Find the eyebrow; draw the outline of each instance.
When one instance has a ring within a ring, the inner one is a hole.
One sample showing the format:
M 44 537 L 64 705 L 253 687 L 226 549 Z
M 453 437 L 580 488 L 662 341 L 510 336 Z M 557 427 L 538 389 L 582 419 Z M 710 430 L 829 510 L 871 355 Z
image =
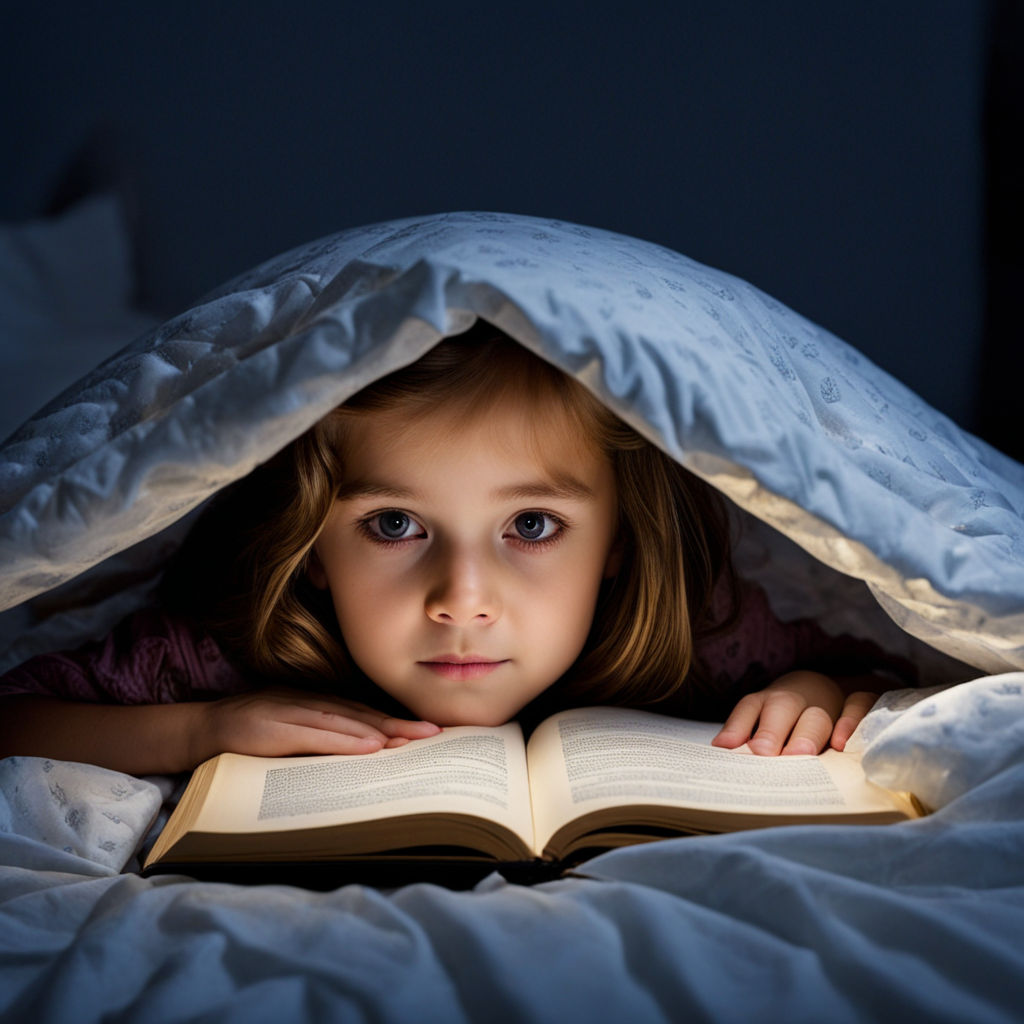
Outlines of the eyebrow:
M 531 500 L 535 499 L 592 500 L 596 497 L 594 489 L 567 473 L 551 481 L 542 480 L 525 482 L 500 488 L 493 492 L 493 497 L 500 501 Z M 403 501 L 417 499 L 417 493 L 411 489 L 365 479 L 356 479 L 340 486 L 335 499 L 341 501 L 373 497 Z
M 508 501 L 550 498 L 566 500 L 593 500 L 596 496 L 592 488 L 570 475 L 561 475 L 552 481 L 535 481 L 497 489 L 494 496 L 500 500 Z
M 376 497 L 389 498 L 399 500 L 408 500 L 416 497 L 416 493 L 410 489 L 366 480 L 357 479 L 342 485 L 336 493 L 335 500 L 343 501 L 357 498 Z

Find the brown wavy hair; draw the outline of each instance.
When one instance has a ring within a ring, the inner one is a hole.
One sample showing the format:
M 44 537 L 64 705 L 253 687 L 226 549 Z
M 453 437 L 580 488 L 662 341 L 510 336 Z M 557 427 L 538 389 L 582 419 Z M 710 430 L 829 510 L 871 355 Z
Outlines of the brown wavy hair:
M 264 465 L 219 496 L 196 525 L 164 580 L 164 602 L 200 621 L 239 666 L 265 680 L 315 686 L 364 699 L 366 681 L 348 655 L 328 594 L 313 587 L 307 577 L 308 559 L 343 478 L 345 422 L 363 412 L 399 408 L 412 420 L 450 402 L 468 420 L 484 414 L 499 392 L 530 402 L 554 401 L 584 438 L 611 461 L 618 491 L 620 569 L 601 589 L 590 634 L 578 660 L 552 690 L 563 703 L 649 704 L 666 699 L 684 685 L 692 693 L 707 687 L 692 663 L 695 633 L 723 627 L 710 621 L 711 592 L 721 576 L 731 577 L 728 517 L 721 496 L 631 429 L 579 383 L 482 321 L 465 334 L 444 340 L 419 360 L 363 389 Z

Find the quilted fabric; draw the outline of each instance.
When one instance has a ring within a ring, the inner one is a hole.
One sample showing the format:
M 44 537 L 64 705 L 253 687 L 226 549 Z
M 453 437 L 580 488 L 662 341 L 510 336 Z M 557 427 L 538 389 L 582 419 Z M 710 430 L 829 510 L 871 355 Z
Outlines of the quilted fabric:
M 820 562 L 866 584 L 883 608 L 908 633 L 989 673 L 1024 667 L 1024 468 L 967 434 L 840 340 L 745 282 L 654 244 L 592 228 L 522 216 L 469 212 L 400 220 L 348 230 L 280 256 L 241 276 L 104 362 L 12 435 L 0 452 L 0 608 L 19 605 L 167 528 L 225 484 L 243 475 L 365 384 L 417 358 L 445 335 L 460 333 L 482 317 L 581 381 L 636 429 Z

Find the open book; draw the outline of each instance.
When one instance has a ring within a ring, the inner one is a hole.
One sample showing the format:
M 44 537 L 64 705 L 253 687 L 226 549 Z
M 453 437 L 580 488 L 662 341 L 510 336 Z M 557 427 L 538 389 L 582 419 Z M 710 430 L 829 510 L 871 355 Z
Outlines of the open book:
M 367 755 L 268 758 L 223 754 L 200 765 L 145 863 L 145 870 L 189 869 L 193 865 L 401 860 L 500 863 L 540 859 L 570 864 L 605 849 L 679 834 L 728 831 L 788 823 L 889 823 L 921 814 L 911 795 L 888 792 L 867 781 L 857 757 L 829 750 L 820 756 L 762 757 L 709 745 L 719 727 L 636 710 L 602 707 L 564 711 L 542 722 L 526 745 L 518 723 L 494 728 L 452 727 L 433 737 Z

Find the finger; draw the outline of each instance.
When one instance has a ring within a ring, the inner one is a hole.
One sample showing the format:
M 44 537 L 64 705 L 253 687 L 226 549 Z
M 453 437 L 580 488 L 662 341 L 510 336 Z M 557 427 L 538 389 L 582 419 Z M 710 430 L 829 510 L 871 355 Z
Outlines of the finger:
M 295 705 L 281 712 L 280 722 L 284 724 L 375 741 L 379 747 L 384 745 L 388 738 L 386 734 L 372 725 L 350 714 L 341 714 L 337 709 L 330 710 L 299 705 Z
M 309 690 L 291 689 L 284 687 L 269 687 L 266 689 L 254 691 L 251 697 L 285 705 L 344 715 L 379 728 L 385 726 L 390 729 L 407 729 L 412 726 L 421 732 L 424 723 L 385 714 L 363 703 L 330 693 L 317 693 Z M 434 725 L 428 721 L 427 726 Z
M 757 727 L 749 742 L 750 751 L 763 756 L 773 756 L 780 753 L 795 725 L 806 707 L 804 699 L 794 692 L 779 690 L 766 696 Z
M 847 697 L 839 718 L 836 722 L 832 732 L 831 745 L 835 750 L 843 750 L 852 733 L 874 705 L 878 698 L 877 694 L 865 691 L 859 691 L 851 694 Z
M 273 735 L 274 756 L 337 755 L 349 755 L 374 753 L 382 749 L 384 742 L 380 738 L 354 735 L 347 733 L 294 724 L 281 723 Z
M 780 752 L 784 755 L 814 755 L 820 752 L 828 742 L 833 730 L 833 719 L 827 710 L 817 706 L 811 706 L 804 710 L 793 727 L 788 741 Z
M 333 710 L 312 711 L 312 714 L 320 717 L 319 723 L 315 721 L 308 723 L 315 726 L 380 740 L 381 744 L 387 746 L 388 740 L 399 738 L 405 741 L 429 737 L 441 732 L 440 727 L 430 722 L 400 719 L 367 709 L 365 713 L 361 714 L 346 706 L 343 713 Z
M 372 731 L 359 730 L 357 734 L 370 736 L 379 734 L 381 738 L 403 736 L 409 739 L 423 738 L 440 732 L 440 728 L 433 723 L 403 719 L 384 714 L 362 703 L 328 695 L 322 695 L 296 690 L 271 690 L 260 694 L 279 704 L 295 708 L 301 708 L 311 713 L 339 717 L 350 722 L 360 722 Z
M 443 730 L 437 725 L 427 721 L 410 720 L 392 717 L 383 717 L 379 722 L 375 723 L 377 728 L 388 737 L 408 740 L 423 738 L 438 734 Z
M 412 739 L 422 738 L 433 735 L 441 731 L 439 726 L 431 722 L 401 718 L 383 713 L 361 703 L 342 698 L 328 697 L 319 702 L 314 698 L 310 705 L 321 707 L 325 710 L 332 711 L 362 722 L 377 730 L 385 736 Z
M 355 721 L 359 721 L 376 730 L 386 737 L 403 737 L 407 739 L 424 738 L 438 733 L 442 730 L 435 724 L 427 721 L 406 719 L 388 715 L 362 705 L 356 705 L 343 700 L 341 713 Z
M 748 694 L 739 700 L 720 731 L 711 741 L 712 745 L 731 749 L 740 746 L 749 739 L 759 717 L 764 701 L 763 691 L 752 694 Z

